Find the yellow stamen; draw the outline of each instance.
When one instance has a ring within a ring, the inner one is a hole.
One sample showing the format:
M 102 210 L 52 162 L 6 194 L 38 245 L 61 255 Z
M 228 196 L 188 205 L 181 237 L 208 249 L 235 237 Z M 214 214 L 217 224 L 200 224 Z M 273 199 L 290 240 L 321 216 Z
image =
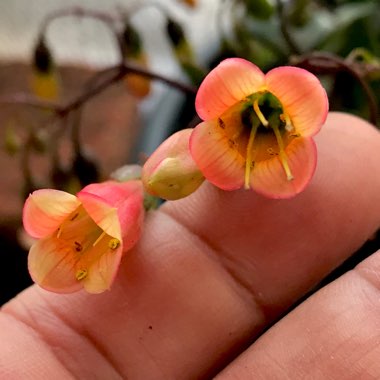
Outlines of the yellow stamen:
M 57 238 L 59 239 L 61 235 L 62 231 L 61 227 L 59 227 L 57 233 Z
M 76 273 L 76 279 L 79 281 L 87 277 L 88 273 L 89 272 L 85 269 L 79 269 Z
M 285 129 L 289 132 L 293 130 L 294 128 L 291 122 L 289 115 L 284 112 L 280 116 L 280 120 L 284 122 L 285 122 Z
M 93 244 L 93 246 L 96 246 L 102 238 L 106 235 L 105 231 L 102 232 L 102 233 L 96 240 Z
M 267 127 L 269 123 L 268 121 L 263 114 L 260 109 L 258 104 L 258 100 L 256 99 L 255 98 L 253 105 L 254 110 L 258 117 L 261 123 L 266 127 Z
M 118 248 L 120 244 L 120 240 L 116 238 L 111 238 L 113 239 L 110 239 L 108 243 L 108 247 L 113 250 L 117 249 Z
M 248 142 L 247 149 L 246 159 L 245 172 L 245 181 L 244 185 L 245 189 L 249 189 L 250 187 L 250 175 L 252 167 L 252 150 L 254 141 L 258 127 L 258 124 L 256 124 L 252 126 Z
M 281 134 L 277 125 L 273 125 L 272 128 L 275 134 L 276 138 L 279 148 L 279 157 L 284 170 L 288 181 L 293 180 L 294 178 L 291 172 L 288 162 L 288 158 L 285 152 L 283 140 Z

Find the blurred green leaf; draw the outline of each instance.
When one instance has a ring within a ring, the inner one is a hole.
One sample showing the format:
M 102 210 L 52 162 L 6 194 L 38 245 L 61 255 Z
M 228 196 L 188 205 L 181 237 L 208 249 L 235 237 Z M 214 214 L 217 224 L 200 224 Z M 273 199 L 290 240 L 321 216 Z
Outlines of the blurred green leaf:
M 180 63 L 183 70 L 189 79 L 190 79 L 191 83 L 197 86 L 200 84 L 206 75 L 206 72 L 201 68 L 195 64 L 187 60 L 180 62 Z
M 345 4 L 336 8 L 336 10 L 328 17 L 324 16 L 328 22 L 324 27 L 324 30 L 318 31 L 319 39 L 312 48 L 316 50 L 332 50 L 336 51 L 339 50 L 339 45 L 344 38 L 348 28 L 357 21 L 370 16 L 377 10 L 378 6 L 375 2 L 362 2 L 360 3 L 353 3 Z
M 244 3 L 246 7 L 248 14 L 253 17 L 263 20 L 267 20 L 273 15 L 275 8 L 271 0 L 244 0 Z

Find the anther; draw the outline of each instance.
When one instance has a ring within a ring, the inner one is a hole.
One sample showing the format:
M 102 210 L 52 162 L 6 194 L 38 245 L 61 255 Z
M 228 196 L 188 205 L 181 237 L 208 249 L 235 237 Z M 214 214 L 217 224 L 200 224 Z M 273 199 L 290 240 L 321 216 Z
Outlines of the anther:
M 108 243 L 108 247 L 113 250 L 117 249 L 120 245 L 120 240 L 116 238 L 111 238 L 113 239 L 110 239 Z
M 79 269 L 76 273 L 76 278 L 78 281 L 82 280 L 87 277 L 88 273 L 89 272 L 85 269 Z
M 291 122 L 289 115 L 284 112 L 280 116 L 280 120 L 284 122 L 285 122 L 285 129 L 289 132 L 291 132 L 294 128 Z

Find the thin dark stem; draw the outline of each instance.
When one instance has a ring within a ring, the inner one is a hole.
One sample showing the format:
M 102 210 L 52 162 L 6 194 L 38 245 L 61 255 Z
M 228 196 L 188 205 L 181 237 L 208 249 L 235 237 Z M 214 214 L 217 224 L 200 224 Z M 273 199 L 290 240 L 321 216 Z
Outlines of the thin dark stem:
M 157 80 L 164 83 L 169 86 L 178 90 L 182 92 L 195 95 L 197 91 L 197 88 L 193 86 L 185 84 L 161 75 L 140 67 L 140 66 L 128 63 L 122 64 L 124 74 L 133 73 L 153 80 Z
M 296 43 L 292 37 L 289 31 L 288 19 L 287 18 L 282 0 L 277 0 L 277 10 L 279 18 L 280 24 L 281 33 L 282 33 L 284 39 L 288 45 L 289 48 L 292 54 L 297 54 L 297 55 L 301 54 L 301 52 Z
M 56 111 L 59 115 L 63 116 L 72 111 L 75 110 L 113 84 L 117 82 L 129 73 L 137 74 L 148 78 L 158 80 L 163 82 L 174 88 L 176 88 L 184 92 L 193 94 L 197 93 L 194 87 L 183 84 L 171 79 L 158 74 L 153 73 L 148 70 L 143 69 L 139 66 L 127 63 L 115 67 L 115 73 L 106 78 L 102 81 L 99 81 L 96 86 L 91 87 L 85 92 L 80 95 L 70 103 L 61 109 Z
M 74 7 L 57 10 L 47 15 L 43 21 L 40 30 L 42 34 L 46 34 L 47 29 L 52 22 L 60 18 L 71 16 L 82 18 L 90 18 L 98 20 L 108 25 L 112 28 L 114 28 L 115 24 L 121 21 L 120 18 L 104 12 L 90 9 L 86 9 L 76 6 L 78 7 Z
M 362 88 L 366 96 L 370 113 L 369 118 L 372 124 L 377 125 L 377 119 L 379 115 L 379 110 L 377 104 L 377 100 L 371 88 L 367 82 L 363 77 L 363 75 L 360 70 L 355 67 L 354 65 L 347 62 L 343 59 L 331 53 L 317 52 L 306 55 L 297 57 L 292 60 L 295 65 L 317 73 L 326 74 L 335 74 L 339 72 L 345 72 L 349 74 L 354 78 L 355 78 Z
M 133 73 L 153 80 L 157 80 L 162 82 L 173 88 L 175 88 L 183 92 L 191 94 L 195 94 L 197 90 L 195 87 L 184 84 L 172 79 L 150 71 L 129 63 L 123 63 L 123 64 L 112 67 L 101 73 L 102 77 L 106 72 L 111 74 L 101 81 L 99 73 L 94 77 L 89 80 L 95 85 L 90 86 L 87 83 L 88 89 L 81 94 L 66 105 L 61 105 L 57 103 L 44 100 L 28 94 L 20 93 L 4 97 L 0 97 L 0 104 L 13 105 L 24 105 L 36 108 L 49 110 L 62 117 L 74 110 L 75 110 L 110 86 L 114 84 L 124 77 L 127 73 Z

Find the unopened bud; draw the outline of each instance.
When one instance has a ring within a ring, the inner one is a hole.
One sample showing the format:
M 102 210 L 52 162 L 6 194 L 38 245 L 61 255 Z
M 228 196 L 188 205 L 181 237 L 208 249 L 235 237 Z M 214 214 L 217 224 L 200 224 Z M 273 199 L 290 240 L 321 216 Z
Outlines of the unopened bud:
M 126 58 L 137 57 L 142 53 L 142 44 L 141 39 L 137 31 L 133 27 L 130 23 L 126 23 L 122 32 L 121 36 L 123 45 L 124 53 Z
M 198 189 L 198 187 L 204 182 L 204 177 L 196 165 L 191 156 L 189 149 L 189 139 L 193 129 L 187 129 L 178 132 L 171 136 L 160 145 L 147 161 L 143 167 L 142 178 L 143 183 L 147 192 L 153 195 L 169 200 L 174 200 L 186 197 Z
M 169 18 L 167 21 L 166 28 L 167 34 L 174 47 L 177 47 L 186 40 L 185 34 L 181 25 L 173 19 Z
M 52 57 L 50 50 L 47 45 L 44 38 L 40 38 L 34 50 L 33 63 L 34 69 L 39 72 L 42 73 L 48 73 L 52 70 L 54 65 Z
M 31 80 L 31 87 L 36 96 L 51 100 L 57 99 L 59 94 L 59 79 L 56 70 L 54 70 L 54 64 L 50 50 L 45 42 L 44 38 L 40 38 L 35 48 L 33 58 L 33 68 Z
M 151 80 L 148 78 L 136 73 L 128 73 L 125 77 L 126 86 L 129 92 L 134 96 L 141 99 L 149 95 L 151 87 Z M 139 57 L 131 58 L 130 57 L 129 62 L 136 64 L 140 66 L 145 69 L 148 68 L 148 63 L 145 54 L 141 53 Z
M 187 63 L 194 63 L 194 52 L 186 37 L 185 33 L 182 27 L 179 23 L 174 20 L 169 18 L 167 22 L 166 28 L 169 39 L 172 44 L 175 55 L 179 62 L 182 66 Z

